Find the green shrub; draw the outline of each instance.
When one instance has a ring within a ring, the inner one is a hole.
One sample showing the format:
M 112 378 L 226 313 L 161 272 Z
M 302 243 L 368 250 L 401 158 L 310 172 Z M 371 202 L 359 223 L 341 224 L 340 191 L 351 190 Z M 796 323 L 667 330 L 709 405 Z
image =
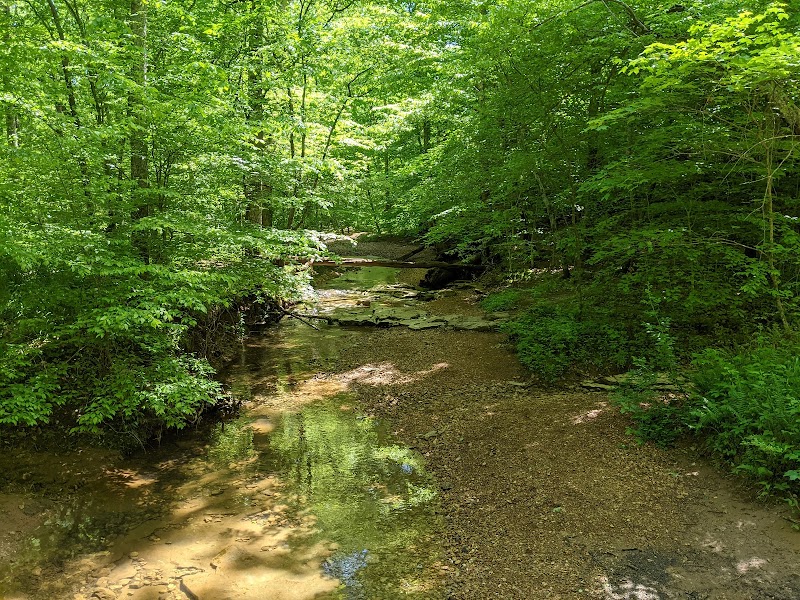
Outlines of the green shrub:
M 553 382 L 575 368 L 617 369 L 625 365 L 630 358 L 625 333 L 599 315 L 581 318 L 576 311 L 555 305 L 544 304 L 532 308 L 519 318 L 506 324 L 504 328 L 514 342 L 520 361 L 544 381 Z
M 481 301 L 481 307 L 488 312 L 492 312 L 507 311 L 518 307 L 520 299 L 523 295 L 523 290 L 507 289 L 489 295 Z
M 795 503 L 800 490 L 800 355 L 800 345 L 784 341 L 772 342 L 766 338 L 759 338 L 753 345 L 732 350 L 708 349 L 694 356 L 688 393 L 664 394 L 653 390 L 657 374 L 653 366 L 665 348 L 654 352 L 652 358 L 635 361 L 637 366 L 626 383 L 613 395 L 622 412 L 630 415 L 635 423 L 630 431 L 642 440 L 648 440 L 660 445 L 669 445 L 680 437 L 693 432 L 700 437 L 709 453 L 725 461 L 736 471 L 757 480 L 764 494 L 778 493 L 787 495 L 790 503 Z
M 800 493 L 800 368 L 799 345 L 792 343 L 773 344 L 762 337 L 752 347 L 729 351 L 707 349 L 696 357 L 694 364 L 696 370 L 693 375 L 697 405 L 691 413 L 691 426 L 704 437 L 709 450 L 728 461 L 736 471 L 748 474 L 758 481 L 765 492 L 782 492 Z
M 677 439 L 691 431 L 691 414 L 696 402 L 693 397 L 681 391 L 666 393 L 657 390 L 657 386 L 664 379 L 664 375 L 653 369 L 653 363 L 645 359 L 634 359 L 636 368 L 628 373 L 628 379 L 615 392 L 612 397 L 613 402 L 619 407 L 621 413 L 629 415 L 633 421 L 633 425 L 627 430 L 641 441 L 650 441 L 664 448 L 674 443 Z

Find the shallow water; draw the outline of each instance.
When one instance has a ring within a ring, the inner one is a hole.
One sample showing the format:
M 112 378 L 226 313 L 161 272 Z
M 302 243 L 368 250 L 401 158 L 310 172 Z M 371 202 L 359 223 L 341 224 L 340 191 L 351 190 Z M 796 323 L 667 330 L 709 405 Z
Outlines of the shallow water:
M 358 413 L 346 385 L 329 376 L 341 350 L 367 332 L 318 324 L 315 329 L 297 320 L 284 320 L 278 327 L 247 339 L 240 356 L 221 375 L 245 405 L 240 417 L 204 431 L 190 432 L 152 453 L 128 459 L 87 450 L 84 455 L 68 456 L 35 452 L 20 463 L 21 473 L 6 475 L 0 498 L 18 518 L 19 531 L 8 531 L 0 543 L 0 599 L 60 597 L 76 590 L 87 597 L 101 588 L 134 600 L 141 598 L 287 598 L 389 599 L 440 597 L 434 569 L 439 554 L 436 488 L 420 454 L 397 443 L 382 422 Z M 383 268 L 364 268 L 328 281 L 304 312 L 319 312 L 364 300 L 397 304 L 397 293 L 383 295 L 380 289 L 397 285 L 397 271 Z M 22 509 L 32 502 L 40 502 L 28 518 Z
M 252 433 L 252 413 L 218 431 L 213 453 L 224 454 L 223 448 L 237 449 L 243 456 L 220 456 L 222 463 L 251 457 L 253 470 L 278 474 L 292 514 L 312 514 L 315 525 L 313 533 L 293 543 L 310 545 L 323 540 L 335 551 L 320 565 L 324 573 L 341 581 L 341 588 L 330 597 L 354 599 L 369 598 L 436 597 L 428 570 L 439 555 L 435 538 L 437 492 L 420 454 L 395 442 L 384 423 L 354 411 L 351 393 L 314 388 L 315 378 L 332 367 L 342 347 L 364 332 L 319 324 L 317 330 L 296 321 L 287 321 L 278 329 L 249 342 L 239 360 L 226 374 L 232 386 L 262 406 L 265 395 L 269 404 L 288 395 L 290 405 L 298 396 L 311 395 L 310 403 L 303 397 L 293 411 L 282 411 L 270 419 L 270 433 Z M 366 291 L 397 283 L 397 270 L 373 267 L 347 272 L 326 283 L 314 308 L 324 312 L 328 305 L 356 302 Z M 388 295 L 384 301 L 394 303 L 395 299 Z

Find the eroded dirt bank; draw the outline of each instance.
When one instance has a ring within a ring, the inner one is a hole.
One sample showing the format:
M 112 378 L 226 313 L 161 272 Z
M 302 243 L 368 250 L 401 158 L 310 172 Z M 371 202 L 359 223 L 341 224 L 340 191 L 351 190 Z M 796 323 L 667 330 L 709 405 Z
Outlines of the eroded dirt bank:
M 437 331 L 414 332 L 398 328 L 372 333 L 350 349 L 341 368 L 371 365 L 373 377 L 356 385 L 358 398 L 370 412 L 389 421 L 400 439 L 422 452 L 439 482 L 446 522 L 447 553 L 444 568 L 450 599 L 566 599 L 591 598 L 655 600 L 671 598 L 714 599 L 800 599 L 800 535 L 792 530 L 782 506 L 763 506 L 753 501 L 750 494 L 692 457 L 693 452 L 665 451 L 636 444 L 625 432 L 625 420 L 609 406 L 605 394 L 527 387 L 526 376 L 496 334 Z M 420 375 L 398 379 L 396 372 Z

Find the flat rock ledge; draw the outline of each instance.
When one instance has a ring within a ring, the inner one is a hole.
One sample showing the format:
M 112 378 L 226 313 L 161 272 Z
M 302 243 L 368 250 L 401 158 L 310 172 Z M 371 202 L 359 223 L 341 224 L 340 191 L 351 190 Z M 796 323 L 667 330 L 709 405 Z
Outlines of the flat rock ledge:
M 460 315 L 432 315 L 425 311 L 409 307 L 385 307 L 371 308 L 358 308 L 337 309 L 325 317 L 328 322 L 334 324 L 352 326 L 395 327 L 402 326 L 414 330 L 441 328 L 472 331 L 496 331 L 503 320 L 502 318 L 480 317 Z
M 585 389 L 593 391 L 615 391 L 621 386 L 628 384 L 637 384 L 636 373 L 629 372 L 618 375 L 612 375 L 603 377 L 596 379 L 583 381 L 580 385 Z M 691 384 L 683 377 L 674 378 L 669 375 L 661 372 L 648 386 L 655 391 L 666 392 L 685 393 L 691 389 Z

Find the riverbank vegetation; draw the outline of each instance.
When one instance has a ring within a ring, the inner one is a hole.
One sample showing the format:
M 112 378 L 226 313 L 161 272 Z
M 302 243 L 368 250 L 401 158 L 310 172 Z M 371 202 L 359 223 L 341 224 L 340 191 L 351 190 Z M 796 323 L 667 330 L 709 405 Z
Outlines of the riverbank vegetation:
M 620 405 L 636 418 L 639 434 L 665 442 L 685 433 L 699 433 L 708 448 L 773 489 L 797 491 L 800 468 L 800 380 L 796 359 L 800 241 L 800 13 L 789 4 L 769 2 L 567 1 L 384 2 L 316 0 L 181 3 L 51 0 L 0 3 L 0 107 L 5 135 L 0 148 L 0 424 L 30 427 L 54 421 L 84 433 L 157 431 L 184 426 L 220 399 L 207 341 L 221 325 L 236 333 L 242 305 L 296 298 L 306 280 L 292 265 L 324 251 L 319 231 L 367 230 L 414 237 L 462 261 L 490 263 L 511 288 L 486 299 L 487 310 L 511 310 L 517 316 L 506 326 L 523 362 L 549 383 L 576 371 L 657 373 L 687 371 L 692 385 L 668 403 L 635 384 L 620 393 Z

